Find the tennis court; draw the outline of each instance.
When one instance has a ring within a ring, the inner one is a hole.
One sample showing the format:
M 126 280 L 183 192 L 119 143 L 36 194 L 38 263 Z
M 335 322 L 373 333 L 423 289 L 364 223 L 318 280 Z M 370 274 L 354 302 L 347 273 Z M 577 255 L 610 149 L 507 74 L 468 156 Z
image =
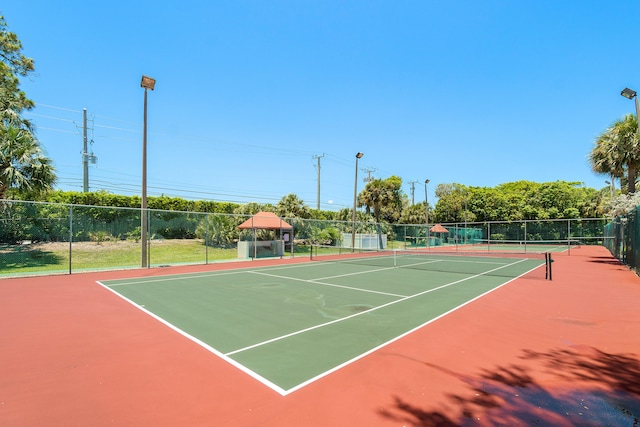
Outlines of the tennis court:
M 544 281 L 544 262 L 492 256 L 458 257 L 455 271 L 444 272 L 446 263 L 418 253 L 316 255 L 313 262 L 302 258 L 35 277 L 2 280 L 0 288 L 0 342 L 5 343 L 0 354 L 0 424 L 9 426 L 130 425 L 340 426 L 545 425 L 637 425 L 638 415 L 639 344 L 638 276 L 619 264 L 604 247 L 584 246 L 579 250 L 554 254 L 553 281 Z M 485 274 L 471 273 L 473 262 L 485 262 Z M 506 275 L 516 265 L 525 274 L 514 280 Z
M 100 283 L 157 319 L 230 363 L 282 395 L 289 394 L 460 307 L 518 277 L 545 279 L 551 260 L 544 254 L 515 254 L 470 256 L 466 254 L 421 253 L 414 251 L 376 252 L 316 255 L 313 262 L 278 266 L 104 281 Z

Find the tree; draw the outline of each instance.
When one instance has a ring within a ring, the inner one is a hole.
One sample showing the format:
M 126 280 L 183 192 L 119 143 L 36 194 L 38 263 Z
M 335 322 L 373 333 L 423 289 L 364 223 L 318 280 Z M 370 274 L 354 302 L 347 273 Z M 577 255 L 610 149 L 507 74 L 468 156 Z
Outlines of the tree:
M 561 181 L 542 183 L 537 183 L 523 180 L 499 185 L 493 188 L 477 187 L 469 187 L 459 184 L 439 184 L 436 190 L 438 200 L 435 210 L 435 218 L 440 222 L 511 221 L 555 219 L 564 218 L 588 218 L 597 217 L 599 212 L 598 207 L 601 198 L 596 190 L 584 187 L 578 182 L 571 182 Z
M 359 204 L 365 206 L 368 214 L 372 209 L 377 226 L 377 231 L 379 242 L 379 247 L 383 249 L 382 230 L 380 224 L 382 220 L 388 223 L 396 223 L 401 216 L 403 204 L 403 194 L 401 189 L 402 183 L 402 179 L 396 176 L 392 176 L 386 179 L 375 179 L 367 183 L 364 190 L 358 196 Z
M 474 188 L 465 186 L 461 184 L 454 183 L 452 184 L 439 184 L 436 189 L 435 193 L 439 200 L 436 206 L 435 211 L 434 220 L 441 222 L 464 222 L 462 221 L 472 222 L 476 220 L 476 216 L 471 210 L 472 203 L 474 200 Z
M 45 156 L 33 135 L 28 130 L 9 125 L 11 126 L 0 128 L 0 199 L 4 199 L 8 190 L 14 188 L 26 194 L 32 194 L 51 189 L 56 178 L 50 160 Z
M 426 213 L 424 208 L 425 204 L 423 203 L 419 203 L 417 204 L 409 205 L 404 208 L 399 222 L 402 224 L 426 224 Z
M 638 125 L 636 116 L 632 114 L 628 114 L 622 119 L 616 121 L 606 130 L 596 138 L 595 145 L 589 156 L 593 171 L 597 173 L 607 174 L 614 178 L 623 178 L 625 170 L 627 173 L 627 192 L 632 195 L 635 191 L 635 186 L 638 168 L 640 167 L 640 142 L 638 139 L 637 131 Z
M 275 207 L 271 204 L 262 204 L 254 202 L 243 204 L 236 207 L 233 212 L 234 214 L 252 216 L 261 211 L 266 212 L 275 212 Z
M 310 209 L 304 204 L 304 201 L 294 194 L 288 194 L 281 199 L 278 203 L 276 207 L 276 214 L 281 217 L 290 218 L 301 218 L 305 219 L 311 217 Z
M 365 205 L 367 213 L 373 213 L 377 223 L 382 221 L 393 223 L 397 222 L 401 216 L 403 204 L 402 179 L 396 176 L 392 176 L 386 179 L 375 179 L 367 183 L 364 190 L 358 196 L 358 200 L 361 206 Z
M 29 194 L 33 194 L 50 190 L 56 180 L 54 169 L 34 135 L 31 123 L 22 116 L 23 111 L 33 108 L 34 104 L 19 87 L 19 77 L 24 77 L 34 70 L 34 61 L 22 55 L 22 45 L 16 34 L 8 31 L 4 17 L 0 15 L 0 199 L 5 198 L 9 190 L 15 190 Z

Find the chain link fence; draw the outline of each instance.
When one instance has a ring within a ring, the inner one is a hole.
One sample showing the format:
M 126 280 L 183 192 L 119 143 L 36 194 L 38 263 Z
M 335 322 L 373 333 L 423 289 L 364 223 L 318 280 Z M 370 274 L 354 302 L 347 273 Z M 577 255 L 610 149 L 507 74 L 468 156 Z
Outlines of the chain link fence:
M 431 232 L 433 224 L 396 225 L 359 222 L 290 218 L 266 217 L 267 213 L 246 215 L 154 210 L 147 210 L 147 264 L 142 264 L 141 209 L 105 207 L 3 200 L 0 204 L 0 276 L 66 273 L 94 270 L 138 268 L 142 265 L 152 267 L 183 264 L 200 264 L 271 257 L 310 256 L 311 245 L 326 245 L 346 248 L 381 249 L 405 249 L 436 246 L 487 245 L 516 242 L 521 244 L 546 242 L 560 245 L 589 244 L 603 244 L 605 219 L 585 219 L 442 224 L 447 232 Z
M 636 270 L 640 267 L 640 223 L 637 221 L 640 213 L 640 205 L 625 215 L 619 216 L 615 218 L 605 226 L 604 230 L 605 240 L 605 245 L 612 255 L 625 264 Z

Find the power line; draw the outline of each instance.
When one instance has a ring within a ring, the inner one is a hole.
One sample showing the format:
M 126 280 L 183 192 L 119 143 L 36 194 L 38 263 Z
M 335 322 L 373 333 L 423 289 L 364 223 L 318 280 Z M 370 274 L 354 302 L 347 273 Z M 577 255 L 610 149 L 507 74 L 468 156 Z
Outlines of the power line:
M 178 134 L 160 129 L 149 134 L 153 139 L 153 144 L 163 148 L 180 146 L 180 151 L 198 149 L 200 158 L 204 159 L 208 155 L 203 151 L 228 152 L 241 152 L 245 157 L 250 154 L 259 156 L 276 155 L 280 157 L 289 156 L 307 156 L 313 154 L 313 158 L 318 161 L 317 206 L 323 205 L 320 199 L 320 158 L 343 167 L 352 167 L 352 160 L 324 153 L 318 155 L 304 149 L 293 149 L 288 145 L 279 144 L 264 145 L 231 141 L 210 136 Z M 91 136 L 87 135 L 87 139 L 93 142 L 95 137 L 101 141 L 107 140 L 131 143 L 137 141 L 135 135 L 140 134 L 142 130 L 131 128 L 132 122 L 99 114 L 91 114 L 91 124 L 87 129 Z M 167 181 L 168 185 L 164 185 L 156 180 L 150 187 L 157 191 L 168 191 L 187 195 L 200 194 L 224 198 L 245 199 L 280 200 L 277 197 L 262 193 L 262 196 L 251 193 L 246 194 L 224 191 L 216 191 L 207 186 L 200 190 L 189 185 L 182 188 L 174 181 Z M 66 113 L 79 114 L 80 110 L 38 103 L 37 107 L 51 109 L 57 111 L 49 114 L 29 113 L 43 121 L 52 120 L 69 123 L 76 123 L 76 120 L 70 119 Z M 99 188 L 117 191 L 137 192 L 140 184 L 128 182 L 118 183 L 112 180 L 100 181 L 98 172 L 95 176 L 92 171 L 92 191 Z M 51 127 L 38 127 L 39 130 L 71 134 L 80 132 Z M 60 183 L 79 186 L 80 179 L 67 177 L 60 179 Z M 110 152 L 118 153 L 121 149 L 122 145 L 110 145 Z M 56 145 L 66 148 L 68 143 L 61 139 Z M 297 182 L 306 186 L 306 179 L 296 179 Z M 115 171 L 120 179 L 127 172 Z M 367 171 L 371 180 L 371 172 L 378 170 L 374 168 Z M 108 124 L 109 122 L 125 124 L 120 126 Z M 66 159 L 55 159 L 64 163 Z M 96 130 L 100 131 L 97 135 L 93 135 Z M 224 146 L 215 148 L 214 144 Z M 340 206 L 339 202 L 331 207 Z M 302 194 L 311 193 L 304 190 Z
M 35 105 L 59 110 L 72 112 L 75 113 L 80 113 L 83 111 L 62 107 L 56 106 L 40 103 L 36 103 Z

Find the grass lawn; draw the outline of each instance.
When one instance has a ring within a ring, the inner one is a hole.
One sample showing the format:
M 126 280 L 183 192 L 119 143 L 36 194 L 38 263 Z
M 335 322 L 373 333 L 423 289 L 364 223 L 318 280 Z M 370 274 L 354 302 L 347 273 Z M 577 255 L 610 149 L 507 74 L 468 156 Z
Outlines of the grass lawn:
M 141 248 L 139 242 L 127 241 L 108 241 L 99 243 L 93 242 L 74 242 L 71 249 L 68 242 L 42 243 L 0 247 L 0 275 L 30 273 L 69 272 L 69 260 L 71 256 L 72 270 L 94 270 L 116 268 L 138 267 L 141 263 Z M 191 263 L 201 263 L 235 259 L 237 255 L 237 248 L 223 248 L 205 247 L 201 240 L 152 240 L 149 250 L 151 265 Z
M 0 276 L 12 276 L 26 274 L 69 273 L 70 263 L 72 272 L 141 267 L 141 246 L 139 242 L 125 240 L 120 241 L 86 242 L 74 242 L 71 247 L 68 242 L 48 242 L 29 244 L 0 246 Z M 206 247 L 200 239 L 163 239 L 165 240 L 151 240 L 149 253 L 151 266 L 185 264 L 196 264 L 237 259 L 237 248 L 228 248 Z M 296 256 L 308 256 L 310 246 L 296 245 L 295 252 Z M 321 254 L 344 252 L 344 248 L 329 248 Z M 398 242 L 390 242 L 389 247 L 399 247 Z M 285 254 L 289 255 L 289 247 Z

